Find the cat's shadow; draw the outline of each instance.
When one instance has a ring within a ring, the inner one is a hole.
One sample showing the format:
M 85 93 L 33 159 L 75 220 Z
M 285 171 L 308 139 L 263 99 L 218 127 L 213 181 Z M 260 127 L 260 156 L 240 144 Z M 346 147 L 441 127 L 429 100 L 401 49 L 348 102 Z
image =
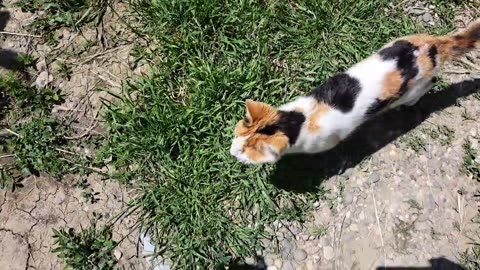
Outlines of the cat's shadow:
M 459 99 L 480 92 L 480 78 L 451 85 L 445 89 L 427 94 L 414 107 L 403 107 L 387 112 L 372 119 L 365 123 L 353 134 L 346 140 L 330 151 L 314 155 L 296 155 L 286 156 L 279 161 L 270 177 L 270 181 L 279 188 L 296 192 L 315 192 L 323 180 L 342 173 L 346 170 L 355 166 L 363 160 L 404 134 L 418 126 L 433 113 L 444 109 L 458 103 Z

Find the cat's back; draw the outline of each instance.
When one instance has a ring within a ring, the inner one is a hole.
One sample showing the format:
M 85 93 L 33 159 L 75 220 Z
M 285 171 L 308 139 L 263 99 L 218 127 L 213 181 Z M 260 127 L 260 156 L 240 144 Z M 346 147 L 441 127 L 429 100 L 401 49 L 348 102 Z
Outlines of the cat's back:
M 346 118 L 341 121 L 352 121 L 351 126 L 361 122 L 364 115 L 369 109 L 382 95 L 384 82 L 388 74 L 396 70 L 396 61 L 391 59 L 385 59 L 378 53 L 376 53 L 354 65 L 344 72 L 336 74 L 322 84 L 316 87 L 310 94 L 318 103 L 325 103 L 340 113 Z
M 357 81 L 360 86 L 360 90 L 357 94 L 355 104 L 352 108 L 352 113 L 361 115 L 366 114 L 368 115 L 377 113 L 393 104 L 415 86 L 419 81 L 426 80 L 430 81 L 437 74 L 439 63 L 439 52 L 436 45 L 442 39 L 428 35 L 420 34 L 406 37 L 395 40 L 387 44 L 368 58 L 354 65 L 345 72 L 348 76 Z

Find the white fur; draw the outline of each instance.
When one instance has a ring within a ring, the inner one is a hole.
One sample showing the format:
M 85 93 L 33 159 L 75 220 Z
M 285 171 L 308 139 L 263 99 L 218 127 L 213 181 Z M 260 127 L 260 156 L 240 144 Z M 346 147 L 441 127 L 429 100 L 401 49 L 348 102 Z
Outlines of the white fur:
M 262 160 L 254 161 L 249 158 L 243 151 L 243 147 L 245 143 L 249 136 L 245 136 L 241 137 L 237 137 L 234 139 L 230 149 L 230 154 L 234 156 L 238 160 L 243 163 L 247 164 L 260 163 L 275 163 L 280 157 L 280 153 L 273 147 L 267 144 L 264 145 L 266 151 L 263 152 L 264 156 Z
M 383 61 L 378 55 L 374 55 L 351 67 L 346 73 L 360 81 L 361 91 L 358 96 L 353 108 L 350 112 L 344 113 L 336 109 L 331 110 L 318 119 L 319 132 L 313 134 L 308 131 L 304 124 L 296 143 L 287 150 L 286 153 L 316 153 L 330 150 L 349 135 L 360 125 L 365 121 L 365 114 L 370 106 L 374 103 L 379 96 L 382 90 L 382 83 L 385 75 L 389 72 L 395 69 L 397 63 L 393 60 L 389 61 Z M 278 109 L 295 108 L 300 107 L 307 116 L 311 113 L 317 101 L 312 97 L 302 97 L 290 103 L 282 106 Z
M 346 113 L 334 108 L 318 118 L 319 132 L 311 133 L 308 129 L 309 117 L 313 112 L 318 103 L 313 97 L 307 96 L 300 97 L 293 101 L 279 107 L 279 110 L 287 111 L 300 110 L 307 118 L 305 122 L 301 128 L 300 133 L 295 144 L 290 146 L 284 153 L 272 153 L 272 150 L 268 151 L 264 162 L 252 162 L 241 150 L 246 138 L 236 138 L 232 144 L 231 153 L 239 160 L 246 163 L 262 163 L 266 162 L 271 163 L 276 162 L 283 154 L 300 153 L 316 153 L 326 151 L 331 149 L 348 136 L 359 126 L 366 120 L 366 114 L 368 110 L 377 100 L 381 95 L 385 76 L 390 72 L 396 69 L 396 60 L 383 60 L 377 53 L 348 69 L 346 73 L 360 82 L 361 90 L 358 95 L 352 110 Z M 403 105 L 412 105 L 418 101 L 431 87 L 430 80 L 424 79 L 419 74 L 412 88 L 399 99 L 390 105 L 387 109 Z M 422 52 L 416 51 L 415 56 Z

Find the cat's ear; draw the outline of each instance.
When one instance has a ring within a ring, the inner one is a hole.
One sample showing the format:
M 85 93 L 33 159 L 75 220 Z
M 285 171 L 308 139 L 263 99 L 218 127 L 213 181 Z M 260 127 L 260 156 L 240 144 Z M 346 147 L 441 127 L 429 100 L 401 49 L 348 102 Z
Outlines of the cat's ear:
M 271 115 L 275 113 L 276 112 L 275 108 L 274 108 L 267 104 L 260 102 L 254 101 L 250 99 L 247 99 L 246 102 L 247 114 L 253 121 L 261 119 Z

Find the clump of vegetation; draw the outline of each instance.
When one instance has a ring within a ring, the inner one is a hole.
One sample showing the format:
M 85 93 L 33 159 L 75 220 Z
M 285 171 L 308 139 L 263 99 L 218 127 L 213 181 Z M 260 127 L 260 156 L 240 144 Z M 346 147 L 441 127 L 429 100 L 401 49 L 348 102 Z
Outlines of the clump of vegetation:
M 320 225 L 314 225 L 308 229 L 310 236 L 318 238 L 320 238 L 324 236 L 328 233 L 328 226 Z
M 39 89 L 29 85 L 24 81 L 20 79 L 17 75 L 13 73 L 4 77 L 0 77 L 0 121 L 5 117 L 4 122 L 15 123 L 22 118 L 29 115 L 35 115 L 35 117 L 41 117 L 49 114 L 54 105 L 63 102 L 63 97 L 58 89 L 57 90 L 48 88 Z
M 474 243 L 472 248 L 464 252 L 460 255 L 460 261 L 463 267 L 463 269 L 468 270 L 473 270 L 480 269 L 480 244 L 476 243 L 475 245 Z
M 0 178 L 1 188 L 13 187 L 12 189 L 23 186 L 22 181 L 25 176 L 44 174 L 57 178 L 67 173 L 72 173 L 83 166 L 83 157 L 71 151 L 72 144 L 67 138 L 71 132 L 67 125 L 58 118 L 51 115 L 51 111 L 54 105 L 63 102 L 63 98 L 58 90 L 47 88 L 40 89 L 29 85 L 14 74 L 4 77 L 0 77 L 0 125 Z
M 55 118 L 43 117 L 27 122 L 21 123 L 15 126 L 15 134 L 11 138 L 6 140 L 9 152 L 15 153 L 15 166 L 24 173 L 37 175 L 42 172 L 55 177 L 59 177 L 66 173 L 70 167 L 63 157 L 65 151 L 60 148 L 67 144 L 66 136 L 67 132 L 66 128 Z
M 424 129 L 425 133 L 429 135 L 432 139 L 438 141 L 441 145 L 445 146 L 446 145 L 451 145 L 455 137 L 455 131 L 447 126 L 445 125 L 441 125 L 428 129 Z
M 478 160 L 479 153 L 473 148 L 471 143 L 472 142 L 468 141 L 464 144 L 464 148 L 465 154 L 463 160 L 463 172 L 467 174 L 467 175 L 471 175 L 474 180 L 480 181 L 480 163 Z
M 54 245 L 58 246 L 51 251 L 57 254 L 60 259 L 65 263 L 67 269 L 84 270 L 89 270 L 93 269 L 100 270 L 112 270 L 118 261 L 114 255 L 114 249 L 117 247 L 118 243 L 112 239 L 112 228 L 107 225 L 97 229 L 97 225 L 94 220 L 88 229 L 84 229 L 79 232 L 75 232 L 72 228 L 57 230 L 53 229 Z
M 400 137 L 399 142 L 403 144 L 416 152 L 421 152 L 426 151 L 426 142 L 419 132 L 415 131 L 411 133 L 407 134 Z
M 114 0 L 20 0 L 15 4 L 25 12 L 35 12 L 42 11 L 42 15 L 33 22 L 30 26 L 32 29 L 38 32 L 50 32 L 61 27 L 70 27 L 76 29 L 84 25 L 92 22 L 97 25 L 100 24 L 103 17 Z
M 33 66 L 36 62 L 36 60 L 31 54 L 21 53 L 20 53 L 18 57 L 18 59 L 23 66 L 25 68 Z

